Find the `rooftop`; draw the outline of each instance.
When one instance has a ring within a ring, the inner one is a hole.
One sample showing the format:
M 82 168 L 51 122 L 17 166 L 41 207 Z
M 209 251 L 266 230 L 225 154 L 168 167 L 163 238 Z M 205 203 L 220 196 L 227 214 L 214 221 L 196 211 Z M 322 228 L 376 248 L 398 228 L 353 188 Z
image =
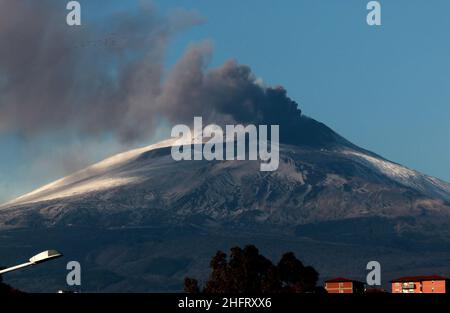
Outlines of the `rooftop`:
M 438 275 L 430 275 L 428 276 L 407 276 L 398 278 L 391 281 L 392 282 L 418 282 L 422 281 L 439 280 L 448 280 L 448 278 Z
M 342 282 L 355 282 L 362 283 L 359 281 L 347 278 L 342 277 L 338 277 L 336 278 L 325 280 L 325 283 Z

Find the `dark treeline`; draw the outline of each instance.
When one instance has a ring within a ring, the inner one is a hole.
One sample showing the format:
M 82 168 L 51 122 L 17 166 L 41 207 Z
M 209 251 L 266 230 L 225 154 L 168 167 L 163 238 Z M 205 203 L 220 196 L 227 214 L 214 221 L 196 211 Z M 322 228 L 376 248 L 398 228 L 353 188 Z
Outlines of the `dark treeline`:
M 259 251 L 254 245 L 248 245 L 243 249 L 239 247 L 231 248 L 229 258 L 225 252 L 220 251 L 211 259 L 210 266 L 212 271 L 208 280 L 203 288 L 200 287 L 197 280 L 189 277 L 185 278 L 184 291 L 190 293 L 244 293 L 248 294 L 255 293 L 318 293 L 327 292 L 321 287 L 317 287 L 319 274 L 312 266 L 304 266 L 302 262 L 291 252 L 285 253 L 276 265 L 271 261 L 259 253 Z

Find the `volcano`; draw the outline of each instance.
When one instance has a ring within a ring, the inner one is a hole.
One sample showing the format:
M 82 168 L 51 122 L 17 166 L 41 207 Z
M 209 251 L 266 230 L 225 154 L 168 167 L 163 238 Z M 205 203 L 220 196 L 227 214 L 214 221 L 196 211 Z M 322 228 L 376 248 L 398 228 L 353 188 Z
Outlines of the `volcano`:
M 381 262 L 384 283 L 394 276 L 421 273 L 450 275 L 448 264 L 450 257 L 450 184 L 395 163 L 351 143 L 320 122 L 303 116 L 297 119 L 297 124 L 280 129 L 280 162 L 278 170 L 271 172 L 260 172 L 259 161 L 174 161 L 171 156 L 172 138 L 150 146 L 119 154 L 22 196 L 0 207 L 0 260 L 10 262 L 41 247 L 61 250 L 67 258 L 81 262 L 83 272 L 82 288 L 86 291 L 180 291 L 184 276 L 207 277 L 209 259 L 218 249 L 227 250 L 233 245 L 256 244 L 263 254 L 276 258 L 284 251 L 294 251 L 303 261 L 316 267 L 322 279 L 332 276 L 351 276 L 364 280 L 366 262 L 373 260 Z M 53 264 L 9 276 L 8 282 L 21 289 L 33 291 L 52 291 L 65 288 L 64 259 Z

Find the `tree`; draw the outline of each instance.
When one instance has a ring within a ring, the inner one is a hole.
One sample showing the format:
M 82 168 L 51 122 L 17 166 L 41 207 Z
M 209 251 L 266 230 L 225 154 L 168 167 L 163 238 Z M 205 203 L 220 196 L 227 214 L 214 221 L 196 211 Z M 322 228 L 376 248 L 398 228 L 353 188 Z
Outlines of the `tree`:
M 283 255 L 279 263 L 275 265 L 268 259 L 261 255 L 256 247 L 252 245 L 248 245 L 243 249 L 239 247 L 231 248 L 229 258 L 223 251 L 218 251 L 212 259 L 210 263 L 211 272 L 209 280 L 207 281 L 203 290 L 204 293 L 270 293 L 293 292 L 315 292 L 319 290 L 316 287 L 319 274 L 313 267 L 309 266 L 305 267 L 300 260 L 295 257 L 294 253 L 290 252 Z M 197 280 L 190 278 L 185 278 L 185 291 L 189 293 L 195 293 L 200 292 Z
M 185 277 L 184 287 L 184 291 L 187 293 L 199 293 L 200 291 L 198 286 L 198 282 L 196 279 L 186 278 Z
M 288 252 L 283 255 L 278 265 L 278 269 L 284 290 L 294 292 L 312 292 L 316 286 L 318 280 L 319 274 L 313 267 L 309 266 L 305 267 L 300 260 L 298 260 L 292 252 Z

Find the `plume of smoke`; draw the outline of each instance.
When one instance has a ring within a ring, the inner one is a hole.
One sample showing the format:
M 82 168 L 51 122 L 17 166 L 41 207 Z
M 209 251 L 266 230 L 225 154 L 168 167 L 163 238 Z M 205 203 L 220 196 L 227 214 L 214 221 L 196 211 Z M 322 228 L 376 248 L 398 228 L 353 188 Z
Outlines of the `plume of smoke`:
M 44 132 L 67 131 L 88 134 L 111 132 L 123 140 L 133 140 L 142 134 L 141 125 L 146 124 L 146 129 L 152 129 L 150 113 L 155 106 L 153 100 L 160 92 L 164 58 L 168 44 L 173 36 L 184 29 L 202 21 L 196 14 L 179 10 L 168 16 L 161 17 L 152 6 L 146 5 L 134 12 L 118 13 L 108 20 L 106 37 L 102 24 L 86 23 L 79 27 L 68 27 L 65 23 L 65 2 L 48 0 L 34 1 L 3 0 L 0 4 L 0 132 L 16 132 L 29 137 Z
M 85 135 L 112 134 L 121 142 L 132 142 L 137 139 L 148 138 L 163 119 L 173 123 L 191 123 L 193 116 L 202 116 L 206 122 L 229 123 L 279 124 L 281 140 L 289 143 L 331 141 L 338 136 L 321 124 L 303 117 L 295 102 L 290 99 L 282 87 L 264 87 L 248 67 L 231 60 L 217 68 L 207 69 L 212 50 L 208 42 L 191 46 L 167 74 L 164 70 L 164 59 L 168 45 L 173 36 L 182 30 L 201 22 L 200 18 L 195 14 L 184 11 L 178 11 L 168 16 L 160 16 L 152 6 L 145 6 L 134 13 L 119 13 L 109 20 L 108 29 L 113 36 L 102 44 L 100 32 L 101 27 L 93 22 L 82 27 L 65 27 L 64 7 L 55 5 L 51 0 L 33 1 L 2 0 L 0 7 L 0 131 L 12 131 L 28 136 L 46 132 L 71 132 Z

